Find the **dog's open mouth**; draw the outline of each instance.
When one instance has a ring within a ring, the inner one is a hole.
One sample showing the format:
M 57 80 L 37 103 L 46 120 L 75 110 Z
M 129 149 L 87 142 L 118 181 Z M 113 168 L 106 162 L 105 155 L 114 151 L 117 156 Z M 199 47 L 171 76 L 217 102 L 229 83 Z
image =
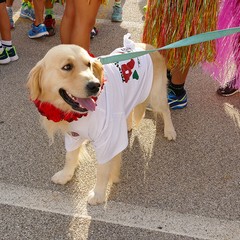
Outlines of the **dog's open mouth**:
M 82 113 L 85 113 L 89 111 L 94 111 L 96 107 L 96 98 L 92 97 L 86 98 L 79 98 L 74 96 L 63 89 L 62 88 L 58 90 L 60 95 L 64 100 L 67 104 L 68 104 L 75 110 Z

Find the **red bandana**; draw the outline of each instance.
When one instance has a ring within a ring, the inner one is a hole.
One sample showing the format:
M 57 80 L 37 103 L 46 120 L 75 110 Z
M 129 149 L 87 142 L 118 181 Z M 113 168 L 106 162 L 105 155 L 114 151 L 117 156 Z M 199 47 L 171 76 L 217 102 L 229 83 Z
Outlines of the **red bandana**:
M 51 104 L 46 102 L 41 102 L 41 101 L 37 99 L 33 101 L 34 103 L 41 115 L 47 117 L 48 120 L 51 120 L 55 122 L 59 122 L 63 120 L 70 122 L 75 121 L 84 116 L 87 116 L 87 113 L 82 114 L 73 111 L 69 112 L 65 112 Z

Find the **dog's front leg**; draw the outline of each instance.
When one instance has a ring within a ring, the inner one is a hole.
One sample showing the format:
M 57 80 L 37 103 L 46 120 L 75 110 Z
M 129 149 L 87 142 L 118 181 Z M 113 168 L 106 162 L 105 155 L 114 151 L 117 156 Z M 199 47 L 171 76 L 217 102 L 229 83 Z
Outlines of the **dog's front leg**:
M 76 168 L 77 168 L 79 160 L 78 157 L 79 157 L 79 153 L 80 149 L 76 149 L 76 150 L 69 152 L 66 153 L 66 158 L 64 168 L 60 171 L 55 174 L 52 178 L 52 181 L 57 184 L 65 184 L 72 179 L 73 176 Z
M 89 194 L 88 198 L 88 202 L 90 205 L 94 205 L 104 203 L 106 199 L 106 192 L 109 180 L 110 182 L 110 179 L 112 183 L 118 183 L 119 181 L 120 169 L 122 160 L 121 157 L 121 153 L 117 154 L 112 160 L 104 164 L 98 164 L 97 169 L 97 177 L 96 184 L 94 188 Z
M 105 202 L 106 197 L 106 193 L 108 182 L 109 182 L 112 165 L 112 160 L 104 164 L 98 164 L 97 167 L 97 176 L 96 183 L 94 189 L 90 191 L 88 198 L 88 203 L 91 205 L 95 205 L 100 204 Z

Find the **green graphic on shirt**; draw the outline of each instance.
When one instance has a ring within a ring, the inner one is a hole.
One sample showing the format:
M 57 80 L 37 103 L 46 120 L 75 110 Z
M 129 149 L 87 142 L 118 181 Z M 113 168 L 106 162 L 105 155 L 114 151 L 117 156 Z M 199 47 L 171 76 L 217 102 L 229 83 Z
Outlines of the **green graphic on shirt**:
M 139 78 L 139 76 L 136 70 L 135 70 L 133 74 L 133 79 L 134 79 L 138 80 Z

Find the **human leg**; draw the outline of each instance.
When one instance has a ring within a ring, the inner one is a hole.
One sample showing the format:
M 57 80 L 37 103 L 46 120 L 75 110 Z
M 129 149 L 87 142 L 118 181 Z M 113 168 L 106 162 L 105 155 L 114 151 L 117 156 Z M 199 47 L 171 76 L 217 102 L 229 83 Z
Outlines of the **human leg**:
M 179 67 L 175 67 L 171 72 L 171 75 L 167 78 L 169 78 L 168 89 L 168 102 L 171 109 L 181 109 L 187 106 L 187 96 L 186 91 L 184 87 L 189 69 L 189 67 L 187 67 L 183 70 L 182 71 Z
M 10 22 L 11 29 L 12 29 L 16 26 L 15 25 L 13 18 L 13 12 L 12 8 L 13 2 L 15 0 L 6 0 L 6 2 L 7 10 Z
M 84 0 L 67 0 L 63 18 L 61 25 L 61 39 L 62 43 L 69 43 L 79 45 L 89 51 L 90 45 L 90 39 L 89 37 L 92 29 L 93 29 L 95 22 L 98 10 L 100 6 L 101 2 L 100 0 L 93 1 L 93 0 L 89 2 Z
M 8 14 L 6 8 L 6 2 L 0 2 L 0 31 L 2 40 L 8 41 L 12 40 L 11 39 L 10 22 L 8 18 Z
M 28 33 L 29 38 L 39 38 L 43 36 L 45 36 L 49 34 L 43 22 L 44 22 L 44 5 L 45 1 L 43 0 L 33 0 L 34 7 L 35 11 L 35 21 L 32 25 L 32 28 Z
M 83 0 L 73 0 L 75 3 L 75 7 L 77 11 L 78 13 L 80 13 L 75 15 L 75 23 L 74 30 L 72 33 L 72 44 L 76 44 L 81 46 L 87 50 L 89 50 L 90 46 L 90 41 L 89 36 L 94 25 L 96 20 L 96 18 L 101 2 L 100 0 L 93 1 L 93 0 L 88 3 L 87 1 Z M 80 23 L 80 29 L 79 31 L 78 27 Z
M 52 36 L 55 35 L 55 27 L 56 23 L 53 9 L 54 3 L 53 5 L 52 0 L 46 0 L 45 3 L 45 16 L 44 23 L 49 34 L 48 36 Z
M 11 62 L 9 61 L 14 61 L 18 59 L 18 58 L 15 47 L 13 46 L 12 45 L 12 40 L 11 36 L 10 23 L 6 7 L 6 2 L 4 1 L 0 1 L 0 33 L 1 37 L 0 48 L 0 64 L 5 64 Z
M 122 22 L 122 11 L 121 0 L 115 0 L 113 8 L 112 16 L 111 17 L 111 21 L 114 22 Z
M 22 2 L 20 14 L 20 17 L 31 20 L 32 21 L 36 20 L 35 19 L 35 13 L 32 5 L 32 1 L 28 0 L 23 0 Z
M 72 0 L 66 0 L 65 5 L 65 7 L 61 23 L 60 28 L 60 35 L 61 43 L 66 44 L 70 44 L 71 42 L 71 32 L 73 27 L 74 19 L 75 12 L 74 7 Z
M 236 86 L 236 77 L 233 78 L 233 79 L 224 86 L 222 87 L 220 86 L 217 90 L 217 95 L 218 93 L 221 97 L 222 96 L 226 97 L 231 96 L 239 92 L 240 92 L 240 88 L 239 90 Z
M 232 42 L 233 48 L 233 52 L 234 60 L 236 67 L 235 74 L 233 78 L 223 86 L 220 86 L 217 90 L 217 94 L 218 94 L 225 97 L 234 95 L 236 93 L 240 92 L 240 52 L 239 54 L 240 48 L 240 34 L 235 35 Z M 240 9 L 240 6 L 238 6 L 239 7 Z
M 44 2 L 46 1 L 42 0 L 33 0 L 34 7 L 35 11 L 35 25 L 38 26 L 38 25 L 43 23 L 44 19 L 43 20 L 44 12 L 44 7 L 45 9 Z

